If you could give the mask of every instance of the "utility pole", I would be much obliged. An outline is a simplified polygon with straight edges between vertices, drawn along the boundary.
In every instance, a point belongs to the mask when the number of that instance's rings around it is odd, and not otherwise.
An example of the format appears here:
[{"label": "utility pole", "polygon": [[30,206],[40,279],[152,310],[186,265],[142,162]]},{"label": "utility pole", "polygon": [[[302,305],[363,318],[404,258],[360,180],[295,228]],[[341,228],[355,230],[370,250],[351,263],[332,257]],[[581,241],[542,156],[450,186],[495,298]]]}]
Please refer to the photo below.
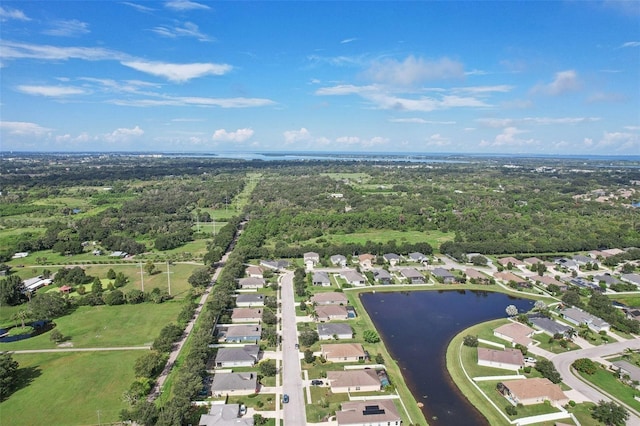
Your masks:
[{"label": "utility pole", "polygon": [[171,294],[171,287],[170,276],[169,263],[168,261],[166,262],[167,270],[168,288],[168,292],[170,296]]},{"label": "utility pole", "polygon": [[144,278],[142,264],[140,261],[139,265],[140,269],[141,281],[141,286],[143,293],[144,291]]},{"label": "utility pole", "polygon": [[98,422],[100,426],[101,424],[101,410],[97,410]]}]

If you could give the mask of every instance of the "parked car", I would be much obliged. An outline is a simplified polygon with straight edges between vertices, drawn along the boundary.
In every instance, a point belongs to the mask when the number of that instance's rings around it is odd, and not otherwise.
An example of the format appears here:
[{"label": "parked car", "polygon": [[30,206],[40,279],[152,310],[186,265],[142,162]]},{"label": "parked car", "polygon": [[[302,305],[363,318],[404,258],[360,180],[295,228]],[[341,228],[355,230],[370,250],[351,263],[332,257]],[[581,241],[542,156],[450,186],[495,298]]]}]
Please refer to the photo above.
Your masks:
[{"label": "parked car", "polygon": [[525,362],[530,363],[536,363],[536,359],[531,357],[525,357],[524,360]]},{"label": "parked car", "polygon": [[323,381],[321,380],[312,380],[310,385],[317,386],[323,385]]},{"label": "parked car", "polygon": [[299,345],[297,342],[295,345],[295,349],[299,349]]},{"label": "parked car", "polygon": [[289,402],[289,398],[288,394],[284,394],[282,398],[282,402],[284,403],[288,403]]}]

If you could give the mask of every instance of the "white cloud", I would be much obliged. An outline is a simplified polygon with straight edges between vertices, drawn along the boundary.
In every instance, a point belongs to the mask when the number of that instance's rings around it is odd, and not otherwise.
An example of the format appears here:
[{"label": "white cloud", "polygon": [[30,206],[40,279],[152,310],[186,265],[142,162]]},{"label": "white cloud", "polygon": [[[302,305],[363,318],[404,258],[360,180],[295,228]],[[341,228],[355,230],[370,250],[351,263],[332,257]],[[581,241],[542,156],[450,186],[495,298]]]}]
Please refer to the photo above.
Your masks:
[{"label": "white cloud", "polygon": [[444,125],[456,124],[456,122],[454,121],[441,121],[427,120],[420,118],[395,118],[397,119],[392,119],[388,120],[391,122],[398,123],[404,123],[427,124],[439,124],[437,125],[446,124]]},{"label": "white cloud", "polygon": [[627,130],[634,131],[640,131],[640,126],[625,126],[624,128]]},{"label": "white cloud", "polygon": [[482,94],[488,94],[497,92],[501,93],[505,93],[509,92],[513,90],[514,86],[506,85],[495,85],[493,86],[480,86],[460,87],[452,89],[455,92],[460,92],[473,94],[477,95]]},{"label": "white cloud", "polygon": [[527,132],[514,127],[507,127],[503,129],[502,133],[498,134],[490,145],[494,147],[511,146],[521,146],[533,143],[535,141],[532,139],[522,139],[517,136]]},{"label": "white cloud", "polygon": [[216,141],[243,142],[249,139],[253,136],[254,132],[251,128],[244,128],[229,132],[224,129],[218,129],[213,133],[212,138],[215,142]]},{"label": "white cloud", "polygon": [[88,23],[73,19],[74,20],[62,20],[54,21],[50,23],[50,28],[43,30],[43,34],[54,36],[59,36],[68,37],[86,34],[90,32]]},{"label": "white cloud", "polygon": [[110,133],[103,135],[103,139],[108,142],[115,143],[126,142],[139,137],[143,135],[144,131],[138,126],[133,127],[135,128],[119,128]]},{"label": "white cloud", "polygon": [[75,144],[82,143],[86,143],[91,141],[96,138],[91,137],[88,133],[82,133],[77,136],[73,136],[69,134],[59,135],[55,137],[55,141],[59,143],[67,143],[67,144],[71,143]]},{"label": "white cloud", "polygon": [[122,62],[123,65],[149,74],[165,78],[170,81],[182,83],[192,79],[201,77],[207,75],[223,75],[231,71],[233,67],[227,64],[200,63],[182,64],[176,64],[157,62],[131,61],[127,62]]},{"label": "white cloud", "polygon": [[626,42],[621,45],[620,48],[639,47],[640,47],[640,41],[629,41],[631,42]]},{"label": "white cloud", "polygon": [[434,61],[417,58],[411,55],[402,62],[392,59],[387,59],[374,62],[371,66],[365,73],[366,76],[375,82],[392,85],[409,86],[413,86],[421,83],[427,80],[457,78],[464,78],[464,69],[463,64],[445,57]]},{"label": "white cloud", "polygon": [[603,102],[607,103],[612,102],[623,102],[628,98],[623,94],[619,93],[605,92],[598,92],[591,95],[587,98],[587,102],[592,103],[598,103]]},{"label": "white cloud", "polygon": [[348,56],[344,55],[329,57],[322,56],[313,54],[315,55],[308,55],[307,59],[312,65],[323,64],[328,64],[334,66],[361,66],[364,62],[364,56]]},{"label": "white cloud", "polygon": [[605,131],[602,138],[596,145],[597,148],[611,150],[615,151],[640,152],[640,135],[626,132],[607,132]]},{"label": "white cloud", "polygon": [[555,96],[570,92],[576,91],[580,89],[580,83],[577,74],[574,70],[567,70],[556,73],[553,82],[546,84],[538,84],[532,89],[532,93],[546,94],[547,95]]},{"label": "white cloud", "polygon": [[441,147],[450,145],[451,141],[448,137],[444,137],[440,134],[434,134],[427,138],[427,141],[428,145]]},{"label": "white cloud", "polygon": [[311,139],[311,134],[306,128],[302,128],[299,130],[293,130],[285,131],[283,134],[286,144],[291,144],[304,141],[307,141]]},{"label": "white cloud", "polygon": [[319,88],[315,93],[318,95],[340,95],[359,94],[363,94],[369,92],[376,92],[380,90],[379,86],[372,85],[366,86],[344,85],[336,85],[338,86]]},{"label": "white cloud", "polygon": [[233,108],[239,108],[258,107],[275,105],[275,102],[269,99],[259,98],[246,98],[242,97],[232,98],[215,98],[193,97],[163,97],[160,99],[154,99],[126,100],[120,99],[112,100],[111,103],[118,105],[145,107],[174,106],[193,106],[210,107]]},{"label": "white cloud", "polygon": [[340,41],[340,44],[347,44],[358,40],[358,38],[348,38]]},{"label": "white cloud", "polygon": [[550,117],[525,117],[523,118],[484,118],[476,119],[475,121],[485,126],[493,128],[500,128],[518,125],[528,124],[545,125],[572,125],[590,122],[600,121],[601,117],[560,117],[556,118]]},{"label": "white cloud", "polygon": [[50,97],[61,97],[73,95],[79,95],[89,93],[84,89],[76,87],[64,86],[43,86],[25,85],[21,85],[16,88],[21,92],[31,95]]},{"label": "white cloud", "polygon": [[9,20],[30,21],[31,19],[26,16],[23,11],[17,9],[7,8],[0,6],[0,22],[3,22]]},{"label": "white cloud", "polygon": [[122,2],[122,4],[129,6],[141,12],[150,12],[155,10],[155,9],[145,6],[136,3],[128,2]]},{"label": "white cloud", "polygon": [[207,10],[211,8],[206,5],[199,3],[194,2],[187,0],[173,0],[165,2],[165,7],[171,9],[179,11],[194,10]]},{"label": "white cloud", "polygon": [[120,52],[102,48],[72,47],[62,47],[47,45],[38,45],[0,40],[0,58],[5,59],[19,59],[60,60],[78,59],[91,61],[104,60],[131,60],[130,56]]},{"label": "white cloud", "polygon": [[336,140],[337,143],[345,145],[351,145],[358,144],[362,141],[359,137],[355,136],[341,136],[343,137],[338,137]]},{"label": "white cloud", "polygon": [[21,136],[40,136],[47,133],[53,129],[46,128],[39,125],[35,123],[27,122],[22,122],[0,121],[0,130],[7,131],[9,134]]},{"label": "white cloud", "polygon": [[212,41],[213,39],[200,31],[198,25],[191,22],[186,22],[179,26],[172,27],[166,26],[160,26],[156,27],[151,30],[152,31],[159,35],[170,38],[185,37],[191,37],[195,38],[200,41]]}]

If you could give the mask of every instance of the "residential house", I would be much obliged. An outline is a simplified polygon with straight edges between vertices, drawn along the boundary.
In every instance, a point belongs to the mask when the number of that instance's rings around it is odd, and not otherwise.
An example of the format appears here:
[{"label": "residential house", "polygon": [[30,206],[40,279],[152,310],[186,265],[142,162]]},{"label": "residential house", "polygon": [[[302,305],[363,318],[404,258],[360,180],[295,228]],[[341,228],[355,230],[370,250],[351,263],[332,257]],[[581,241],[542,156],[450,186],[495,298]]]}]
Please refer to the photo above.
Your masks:
[{"label": "residential house", "polygon": [[402,423],[401,417],[392,399],[377,400],[355,401],[343,402],[341,406],[341,411],[336,411],[336,419],[338,426],[400,426]]},{"label": "residential house", "polygon": [[561,291],[567,291],[568,286],[560,281],[557,280],[553,277],[546,275],[541,276],[539,275],[534,275],[528,278],[535,283],[541,283],[545,288],[552,284],[558,286]]},{"label": "residential house", "polygon": [[239,373],[225,373],[219,372],[214,375],[211,390],[212,395],[216,396],[231,395],[229,396],[246,395],[250,395],[258,392],[259,388],[258,389],[257,373],[253,372]]},{"label": "residential house", "polygon": [[398,271],[402,279],[409,282],[411,284],[425,284],[425,277],[421,272],[414,268],[403,268]]},{"label": "residential house", "polygon": [[321,353],[327,361],[336,362],[356,362],[364,360],[366,356],[365,352],[361,344],[357,343],[339,343],[335,344],[329,344],[321,345]]},{"label": "residential house", "polygon": [[256,265],[249,265],[245,270],[245,275],[249,277],[258,278],[264,278],[264,271],[263,267]]},{"label": "residential house", "polygon": [[466,268],[465,270],[465,274],[469,280],[470,279],[474,280],[478,284],[487,284],[490,282],[491,278],[487,275],[475,269],[471,268]]},{"label": "residential house", "polygon": [[640,321],[640,309],[630,309],[626,311],[626,317],[629,319]]},{"label": "residential house", "polygon": [[354,270],[345,270],[340,273],[340,277],[344,279],[348,284],[355,286],[366,286],[366,278],[361,274]]},{"label": "residential house", "polygon": [[520,287],[529,287],[532,285],[525,279],[511,272],[505,271],[503,272],[498,272],[494,273],[494,277],[498,279],[502,280],[508,283],[510,282],[514,282]]},{"label": "residential house", "polygon": [[261,322],[262,318],[262,308],[245,308],[241,307],[239,308],[233,308],[231,317],[232,323],[257,323]]},{"label": "residential house", "polygon": [[509,263],[513,266],[516,267],[521,266],[525,266],[525,263],[522,261],[513,257],[506,257],[498,259],[498,263],[504,267],[508,267]]},{"label": "residential house", "polygon": [[238,288],[243,290],[254,289],[264,288],[266,282],[264,278],[248,277],[238,279]]},{"label": "residential house", "polygon": [[262,330],[261,324],[239,324],[235,325],[227,324],[221,324],[216,326],[214,333],[217,333],[218,342],[233,343],[245,343],[249,342],[254,343],[260,341]]},{"label": "residential house", "polygon": [[373,269],[373,276],[376,283],[380,284],[387,285],[391,284],[392,280],[392,276],[391,275],[387,270],[379,268],[375,269]]},{"label": "residential house", "polygon": [[587,280],[586,278],[581,277],[578,277],[574,278],[570,278],[569,283],[573,285],[578,287],[585,288],[597,291],[602,291],[598,284],[592,281]]},{"label": "residential house", "polygon": [[564,405],[570,401],[558,385],[545,378],[528,378],[530,379],[511,380],[498,383],[498,389],[507,399],[512,405],[517,406],[518,404],[529,405],[540,404],[549,401],[552,406],[559,407]]},{"label": "residential house", "polygon": [[518,349],[513,349],[509,348],[502,350],[490,349],[481,347],[477,347],[478,365],[510,370],[517,370],[524,366],[524,358],[521,351]]},{"label": "residential house", "polygon": [[545,263],[542,260],[536,257],[529,257],[524,259],[523,260],[524,264],[528,266],[533,266],[541,263]]},{"label": "residential house", "polygon": [[349,319],[347,308],[343,305],[319,305],[315,307],[315,312],[318,321],[344,320]]},{"label": "residential house", "polygon": [[349,324],[343,323],[321,323],[317,325],[317,329],[319,340],[323,340],[340,339],[340,340],[353,338],[353,330]]},{"label": "residential house", "polygon": [[318,253],[314,252],[307,252],[303,254],[303,261],[307,270],[309,270],[313,269],[316,265],[320,263],[320,256]]},{"label": "residential house", "polygon": [[253,345],[245,345],[241,347],[223,347],[219,348],[215,357],[214,364],[216,368],[247,367],[251,367],[257,363],[259,356],[260,346],[255,344]]},{"label": "residential house", "polygon": [[619,284],[622,282],[609,274],[604,274],[602,275],[597,275],[593,277],[595,283],[604,283],[608,286]]},{"label": "residential house", "polygon": [[312,304],[321,305],[338,305],[342,304],[344,305],[348,304],[348,298],[344,293],[340,292],[324,292],[322,293],[317,293],[312,296],[310,300]]},{"label": "residential house", "polygon": [[331,371],[327,371],[327,379],[330,385],[331,391],[334,393],[371,392],[381,390],[381,382],[376,371],[372,369],[359,369],[355,370]]},{"label": "residential house", "polygon": [[628,283],[633,284],[637,286],[640,286],[640,274],[631,273],[629,274],[624,274],[621,276],[621,280]]},{"label": "residential house", "polygon": [[549,318],[545,317],[529,317],[529,321],[537,328],[552,336],[559,334],[563,335],[564,337],[568,337],[568,333],[571,329],[571,327],[559,323]]},{"label": "residential house", "polygon": [[376,256],[366,253],[368,254],[362,254],[358,256],[358,260],[361,267],[365,269],[370,269],[374,266],[373,265],[376,260]]},{"label": "residential house", "polygon": [[285,260],[277,260],[279,261],[271,260],[260,260],[260,265],[272,270],[278,272],[284,269],[286,269],[290,266],[290,262],[289,262]]},{"label": "residential house", "polygon": [[591,257],[579,254],[572,256],[571,260],[575,261],[579,265],[585,265],[589,263],[593,263],[593,259]]},{"label": "residential house", "polygon": [[523,324],[516,322],[511,322],[495,329],[494,330],[494,336],[512,343],[513,346],[519,344],[526,347],[532,344],[531,336],[534,334],[535,330]]},{"label": "residential house", "polygon": [[347,263],[347,258],[343,255],[338,254],[336,255],[332,255],[330,258],[330,262],[335,266],[345,267]]},{"label": "residential house", "polygon": [[236,307],[263,307],[265,303],[265,295],[258,293],[243,293],[237,295],[236,300]]},{"label": "residential house", "polygon": [[312,280],[312,284],[315,286],[330,287],[331,283],[330,278],[327,272],[323,271],[314,271],[313,274]]},{"label": "residential house", "polygon": [[603,320],[586,312],[576,308],[571,307],[563,309],[560,313],[564,319],[571,323],[579,326],[586,325],[592,330],[599,333],[601,331],[610,331],[610,324]]},{"label": "residential house", "polygon": [[629,380],[634,381],[640,382],[640,368],[637,366],[632,364],[627,361],[621,360],[612,362],[612,369],[619,371],[623,375],[629,375]]},{"label": "residential house", "polygon": [[22,282],[25,292],[33,292],[42,287],[50,285],[54,281],[50,279],[44,279],[41,275],[36,277],[27,279]]},{"label": "residential house", "polygon": [[579,263],[571,259],[563,258],[559,258],[554,261],[554,263],[560,267],[565,268],[570,270],[579,271]]},{"label": "residential house", "polygon": [[392,266],[394,266],[401,262],[402,258],[398,254],[392,253],[387,253],[383,255],[383,259]]},{"label": "residential house", "polygon": [[419,263],[423,263],[428,261],[428,257],[422,253],[418,252],[413,252],[408,254],[408,257],[410,261]]},{"label": "residential house", "polygon": [[212,404],[209,409],[209,413],[201,415],[198,426],[254,426],[254,422],[253,417],[241,418],[240,411],[240,404]]},{"label": "residential house", "polygon": [[617,248],[612,248],[614,249],[609,249],[601,250],[602,254],[603,252],[607,257],[618,255],[624,253],[625,253],[625,251]]},{"label": "residential house", "polygon": [[446,284],[452,284],[456,282],[456,278],[449,270],[439,267],[435,267],[431,272],[432,276],[439,282]]}]

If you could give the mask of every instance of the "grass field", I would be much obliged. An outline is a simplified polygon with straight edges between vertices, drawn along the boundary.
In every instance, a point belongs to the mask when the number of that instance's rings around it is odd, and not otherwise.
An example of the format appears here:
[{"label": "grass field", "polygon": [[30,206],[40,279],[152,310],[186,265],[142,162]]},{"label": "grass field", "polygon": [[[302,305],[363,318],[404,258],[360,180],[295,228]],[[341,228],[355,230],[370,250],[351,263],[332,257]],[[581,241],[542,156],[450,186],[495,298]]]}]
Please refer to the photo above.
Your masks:
[{"label": "grass field", "polygon": [[[161,304],[146,303],[135,305],[79,307],[75,312],[55,320],[58,329],[63,335],[69,337],[75,348],[99,347],[140,346],[150,344],[159,334],[162,327],[176,320],[177,316],[183,305],[180,301],[171,301]],[[46,349],[57,347],[49,339],[49,333],[45,333],[39,336],[16,342],[0,343],[0,349],[5,350]]]},{"label": "grass field", "polygon": [[634,399],[634,395],[636,395],[637,391],[624,384],[615,377],[613,372],[600,368],[592,375],[581,373],[579,374],[583,379],[592,384],[597,388],[601,389],[611,395],[613,395],[620,400],[636,410],[640,410],[640,402]]},{"label": "grass field", "polygon": [[0,405],[1,416],[0,421],[3,425],[86,425],[104,423],[117,421],[120,410],[127,407],[121,400],[122,393],[129,388],[134,379],[134,362],[143,353],[139,351],[119,351],[117,352],[88,352],[33,354],[14,354],[13,358],[19,362],[19,383],[23,385]]},{"label": "grass field", "polygon": [[[436,251],[443,242],[454,240],[454,233],[444,233],[440,231],[429,231],[425,232],[415,231],[406,231],[380,230],[378,231],[344,234],[336,234],[323,236],[330,244],[342,244],[351,243],[364,244],[368,241],[376,243],[385,243],[389,241],[394,240],[398,242],[416,243],[421,242],[428,242]],[[314,244],[316,238],[306,241],[300,241],[300,245]]]}]

